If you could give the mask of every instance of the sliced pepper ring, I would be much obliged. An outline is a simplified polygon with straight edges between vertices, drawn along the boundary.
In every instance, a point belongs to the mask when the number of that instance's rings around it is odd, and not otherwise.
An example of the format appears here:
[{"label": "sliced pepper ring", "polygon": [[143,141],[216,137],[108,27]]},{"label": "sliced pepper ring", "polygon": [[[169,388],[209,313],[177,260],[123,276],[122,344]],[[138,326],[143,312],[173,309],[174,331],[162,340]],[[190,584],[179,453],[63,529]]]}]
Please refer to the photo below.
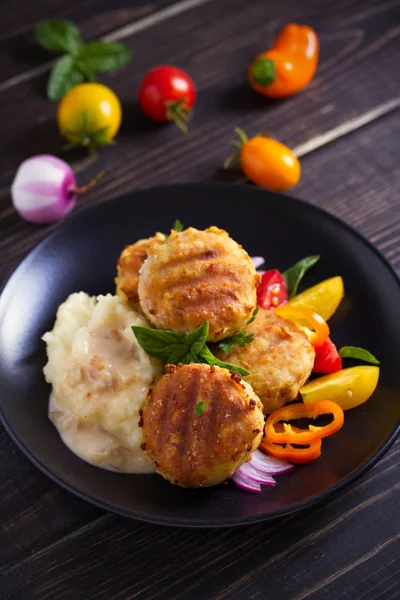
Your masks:
[{"label": "sliced pepper ring", "polygon": [[[305,404],[301,403],[285,406],[273,412],[266,421],[265,426],[265,435],[269,441],[282,444],[288,444],[309,445],[316,440],[329,436],[338,431],[342,426],[344,422],[344,413],[341,407],[337,403],[327,400],[323,400],[312,404]],[[325,426],[317,426],[309,425],[308,429],[300,429],[291,425],[289,421],[302,418],[315,419],[322,415],[330,415],[334,416],[332,422]],[[279,423],[282,423],[278,431],[275,426]],[[283,425],[283,431],[280,429]]]},{"label": "sliced pepper ring", "polygon": [[322,345],[328,337],[330,332],[329,327],[325,320],[313,310],[309,308],[301,306],[293,306],[289,304],[285,304],[275,309],[275,313],[285,319],[295,322],[298,326],[304,330],[308,337],[311,344],[316,347]]},{"label": "sliced pepper ring", "polygon": [[271,456],[293,463],[300,464],[304,464],[317,459],[321,454],[322,440],[320,438],[312,442],[310,445],[302,447],[297,447],[289,443],[282,445],[274,443],[267,438],[264,438],[259,448]]}]

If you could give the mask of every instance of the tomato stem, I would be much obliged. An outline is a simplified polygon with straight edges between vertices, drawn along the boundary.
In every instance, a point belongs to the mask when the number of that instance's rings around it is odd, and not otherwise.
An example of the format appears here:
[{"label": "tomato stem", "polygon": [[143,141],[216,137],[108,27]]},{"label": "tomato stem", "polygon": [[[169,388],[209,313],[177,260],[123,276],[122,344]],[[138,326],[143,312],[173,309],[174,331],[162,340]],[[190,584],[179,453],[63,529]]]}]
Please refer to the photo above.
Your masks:
[{"label": "tomato stem", "polygon": [[186,135],[188,131],[187,123],[191,116],[192,112],[191,108],[187,106],[188,99],[186,97],[180,99],[176,101],[165,101],[165,106],[166,110],[165,115],[168,121],[174,122],[179,129]]},{"label": "tomato stem", "polygon": [[239,139],[237,141],[236,139],[231,141],[229,145],[239,150],[228,157],[224,162],[224,169],[228,169],[235,163],[240,162],[240,157],[241,151],[244,146],[248,141],[248,138],[245,132],[240,127],[235,127],[234,130]]}]

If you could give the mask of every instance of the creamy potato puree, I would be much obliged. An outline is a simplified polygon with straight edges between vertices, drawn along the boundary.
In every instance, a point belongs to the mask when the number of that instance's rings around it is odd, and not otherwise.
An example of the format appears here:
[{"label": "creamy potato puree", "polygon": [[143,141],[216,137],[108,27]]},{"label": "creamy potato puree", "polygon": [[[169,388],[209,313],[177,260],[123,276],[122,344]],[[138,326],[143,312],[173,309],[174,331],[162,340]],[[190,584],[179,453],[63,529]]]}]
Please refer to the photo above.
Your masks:
[{"label": "creamy potato puree", "polygon": [[47,343],[48,362],[44,368],[45,380],[53,385],[49,408],[49,417],[58,430],[65,444],[75,453],[89,463],[107,469],[133,473],[145,473],[154,471],[149,458],[141,449],[142,432],[138,425],[140,409],[144,403],[149,389],[162,374],[162,362],[147,355],[137,342],[131,329],[132,325],[148,326],[148,322],[141,316],[127,307],[118,297],[109,295],[94,298],[80,292],[72,294],[59,308],[54,328],[41,338]]}]

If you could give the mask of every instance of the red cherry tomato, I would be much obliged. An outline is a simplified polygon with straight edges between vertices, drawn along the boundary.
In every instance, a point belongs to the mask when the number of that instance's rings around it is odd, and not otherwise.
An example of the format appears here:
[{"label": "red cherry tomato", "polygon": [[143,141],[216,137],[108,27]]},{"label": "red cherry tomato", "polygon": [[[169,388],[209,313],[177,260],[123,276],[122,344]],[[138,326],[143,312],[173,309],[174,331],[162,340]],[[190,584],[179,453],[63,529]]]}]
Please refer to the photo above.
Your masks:
[{"label": "red cherry tomato", "polygon": [[186,124],[190,116],[191,108],[194,103],[196,94],[194,84],[190,77],[183,71],[173,66],[167,65],[162,65],[152,69],[146,74],[141,83],[139,91],[139,102],[143,111],[150,119],[160,122],[164,122],[173,121],[183,132],[187,133],[187,128]]},{"label": "red cherry tomato", "polygon": [[288,294],[286,282],[280,272],[276,269],[264,272],[259,286],[257,292],[257,302],[260,307],[267,310],[272,310],[286,302],[288,299]]},{"label": "red cherry tomato", "polygon": [[341,370],[342,366],[342,360],[335,345],[329,337],[328,337],[321,346],[315,348],[316,353],[313,368],[313,372],[320,373],[333,373]]}]

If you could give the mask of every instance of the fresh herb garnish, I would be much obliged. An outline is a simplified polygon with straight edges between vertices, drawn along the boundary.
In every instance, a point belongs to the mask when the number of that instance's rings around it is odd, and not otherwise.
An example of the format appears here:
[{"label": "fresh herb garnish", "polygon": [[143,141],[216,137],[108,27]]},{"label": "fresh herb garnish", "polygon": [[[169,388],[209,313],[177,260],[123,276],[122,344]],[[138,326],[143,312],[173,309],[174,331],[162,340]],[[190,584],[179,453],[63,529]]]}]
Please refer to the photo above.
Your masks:
[{"label": "fresh herb garnish", "polygon": [[219,347],[225,352],[230,352],[233,345],[237,345],[240,347],[244,347],[248,344],[252,343],[254,340],[254,334],[247,334],[246,330],[243,330],[236,334],[228,337],[219,343]]},{"label": "fresh herb garnish", "polygon": [[180,221],[179,219],[176,219],[173,226],[173,230],[177,231],[178,232],[182,232],[184,230],[184,226],[183,225]]},{"label": "fresh herb garnish", "polygon": [[199,401],[198,403],[197,401],[195,408],[195,412],[196,416],[201,416],[204,411],[206,406],[204,401]]},{"label": "fresh herb garnish", "polygon": [[254,310],[250,319],[247,323],[248,324],[250,324],[254,322],[257,315],[259,311],[259,306],[257,306]]},{"label": "fresh herb garnish", "polygon": [[160,330],[136,326],[132,326],[132,329],[140,346],[149,354],[162,359],[169,364],[174,364],[205,363],[236,371],[243,376],[249,375],[249,371],[240,367],[221,361],[214,356],[206,344],[209,330],[209,323],[206,322],[196,330],[187,335],[170,331]]},{"label": "fresh herb garnish", "polygon": [[305,257],[299,261],[294,265],[282,273],[287,285],[289,299],[296,295],[299,284],[302,279],[308,270],[317,263],[320,258],[319,254],[313,256]]},{"label": "fresh herb garnish", "polygon": [[356,359],[372,364],[377,365],[381,364],[379,360],[367,350],[360,347],[347,346],[343,346],[339,351],[339,356],[342,358],[349,358]]},{"label": "fresh herb garnish", "polygon": [[[254,334],[247,334],[247,330],[242,330],[238,333],[233,335],[226,338],[219,343],[219,348],[225,352],[231,352],[233,345],[237,345],[240,347],[244,347],[254,341]],[[250,324],[254,322],[259,309],[258,305],[254,310],[251,317],[247,323]]]},{"label": "fresh herb garnish", "polygon": [[38,23],[35,30],[36,41],[45,49],[53,53],[61,53],[65,54],[54,63],[47,86],[47,94],[50,99],[56,101],[61,99],[69,89],[86,80],[94,82],[96,73],[102,73],[111,72],[125,66],[131,61],[133,54],[129,48],[121,44],[98,40],[84,43],[78,29],[75,24],[68,20],[51,20]]}]

